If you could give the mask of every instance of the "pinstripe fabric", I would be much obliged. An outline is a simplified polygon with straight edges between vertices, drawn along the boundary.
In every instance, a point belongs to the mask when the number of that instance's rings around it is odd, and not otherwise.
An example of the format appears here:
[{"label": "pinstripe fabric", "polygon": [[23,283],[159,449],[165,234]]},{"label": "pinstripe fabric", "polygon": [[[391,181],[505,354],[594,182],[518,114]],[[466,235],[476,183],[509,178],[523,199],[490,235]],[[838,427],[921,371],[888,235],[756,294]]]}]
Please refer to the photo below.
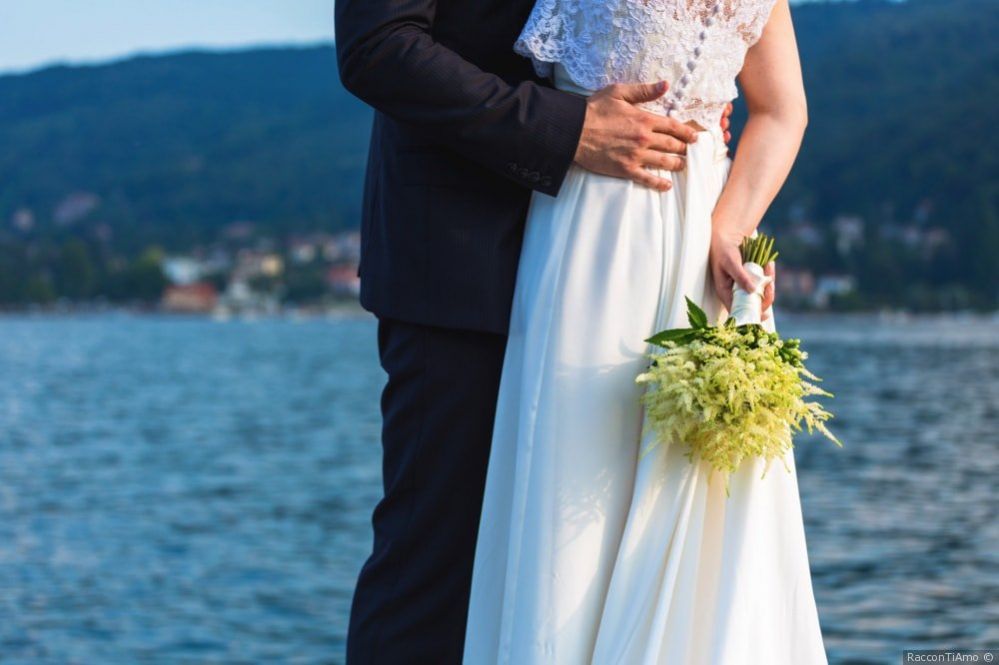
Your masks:
[{"label": "pinstripe fabric", "polygon": [[336,47],[341,77],[346,88],[375,108],[362,214],[361,303],[379,316],[429,325],[495,332],[506,332],[527,206],[532,190],[556,194],[574,155],[585,114],[585,99],[549,87],[536,79],[529,61],[513,53],[512,46],[531,8],[531,0],[336,0]]}]

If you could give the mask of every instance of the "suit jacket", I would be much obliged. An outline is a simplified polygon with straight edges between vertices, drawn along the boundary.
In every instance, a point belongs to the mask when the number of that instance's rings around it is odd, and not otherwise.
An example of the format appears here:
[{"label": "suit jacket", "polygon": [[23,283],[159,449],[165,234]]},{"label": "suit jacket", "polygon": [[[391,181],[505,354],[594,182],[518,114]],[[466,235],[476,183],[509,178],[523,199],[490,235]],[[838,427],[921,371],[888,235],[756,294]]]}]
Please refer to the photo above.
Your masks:
[{"label": "suit jacket", "polygon": [[375,108],[362,212],[361,303],[378,316],[422,324],[506,333],[526,213],[532,189],[555,196],[574,156],[585,115],[584,98],[548,87],[535,77],[530,61],[511,50],[532,6],[531,0],[336,0],[336,48],[341,80],[348,90]]}]

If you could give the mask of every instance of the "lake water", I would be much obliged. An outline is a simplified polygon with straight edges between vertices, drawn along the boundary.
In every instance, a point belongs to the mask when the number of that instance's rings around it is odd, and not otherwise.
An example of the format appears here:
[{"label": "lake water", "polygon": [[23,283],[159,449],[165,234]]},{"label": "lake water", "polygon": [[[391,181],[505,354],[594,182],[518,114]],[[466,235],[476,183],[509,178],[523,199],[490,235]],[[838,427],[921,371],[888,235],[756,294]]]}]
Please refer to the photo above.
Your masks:
[{"label": "lake water", "polygon": [[[0,318],[0,662],[105,665],[144,663],[340,663],[352,584],[369,546],[369,513],[379,495],[378,398],[382,377],[376,359],[374,322],[364,316],[331,320],[231,322],[108,315],[89,318]],[[870,319],[784,317],[782,331],[803,338],[814,369],[837,396],[835,430],[847,445],[841,450],[819,440],[800,440],[797,461],[816,595],[831,663],[897,663],[901,648],[999,648],[999,528],[996,483],[999,454],[999,323],[968,319],[886,323]]]}]

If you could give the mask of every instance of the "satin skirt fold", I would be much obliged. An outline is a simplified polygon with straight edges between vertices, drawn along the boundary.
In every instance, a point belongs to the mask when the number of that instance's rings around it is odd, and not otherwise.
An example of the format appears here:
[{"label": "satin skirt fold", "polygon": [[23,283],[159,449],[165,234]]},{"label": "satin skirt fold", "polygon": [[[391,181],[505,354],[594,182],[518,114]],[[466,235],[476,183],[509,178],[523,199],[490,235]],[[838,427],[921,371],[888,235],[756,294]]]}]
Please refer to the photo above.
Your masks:
[{"label": "satin skirt fold", "polygon": [[701,305],[713,319],[724,313],[710,283],[708,267],[711,215],[731,165],[719,131],[703,131],[689,150],[686,170],[672,175],[674,187],[665,193],[572,167],[557,198],[535,194],[528,215],[499,397],[475,562],[464,655],[466,665],[514,664],[819,665],[826,663],[811,585],[793,457],[763,473],[762,464],[749,462],[732,477],[729,498],[722,480],[684,457],[682,444],[663,445],[644,456],[641,388],[634,380],[647,364],[645,339],[660,329],[686,325],[685,295]]}]

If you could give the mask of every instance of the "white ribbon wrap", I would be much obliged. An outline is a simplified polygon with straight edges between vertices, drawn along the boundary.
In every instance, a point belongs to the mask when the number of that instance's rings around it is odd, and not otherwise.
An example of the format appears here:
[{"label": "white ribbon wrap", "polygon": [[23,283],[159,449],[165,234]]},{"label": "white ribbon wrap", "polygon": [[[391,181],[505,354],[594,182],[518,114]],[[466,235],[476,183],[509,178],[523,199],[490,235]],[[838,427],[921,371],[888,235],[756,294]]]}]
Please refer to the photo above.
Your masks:
[{"label": "white ribbon wrap", "polygon": [[730,316],[734,317],[737,325],[762,323],[762,302],[764,289],[772,281],[771,277],[764,275],[764,268],[753,262],[747,262],[743,266],[753,279],[755,286],[752,292],[747,292],[736,282],[733,286],[733,301]]}]

